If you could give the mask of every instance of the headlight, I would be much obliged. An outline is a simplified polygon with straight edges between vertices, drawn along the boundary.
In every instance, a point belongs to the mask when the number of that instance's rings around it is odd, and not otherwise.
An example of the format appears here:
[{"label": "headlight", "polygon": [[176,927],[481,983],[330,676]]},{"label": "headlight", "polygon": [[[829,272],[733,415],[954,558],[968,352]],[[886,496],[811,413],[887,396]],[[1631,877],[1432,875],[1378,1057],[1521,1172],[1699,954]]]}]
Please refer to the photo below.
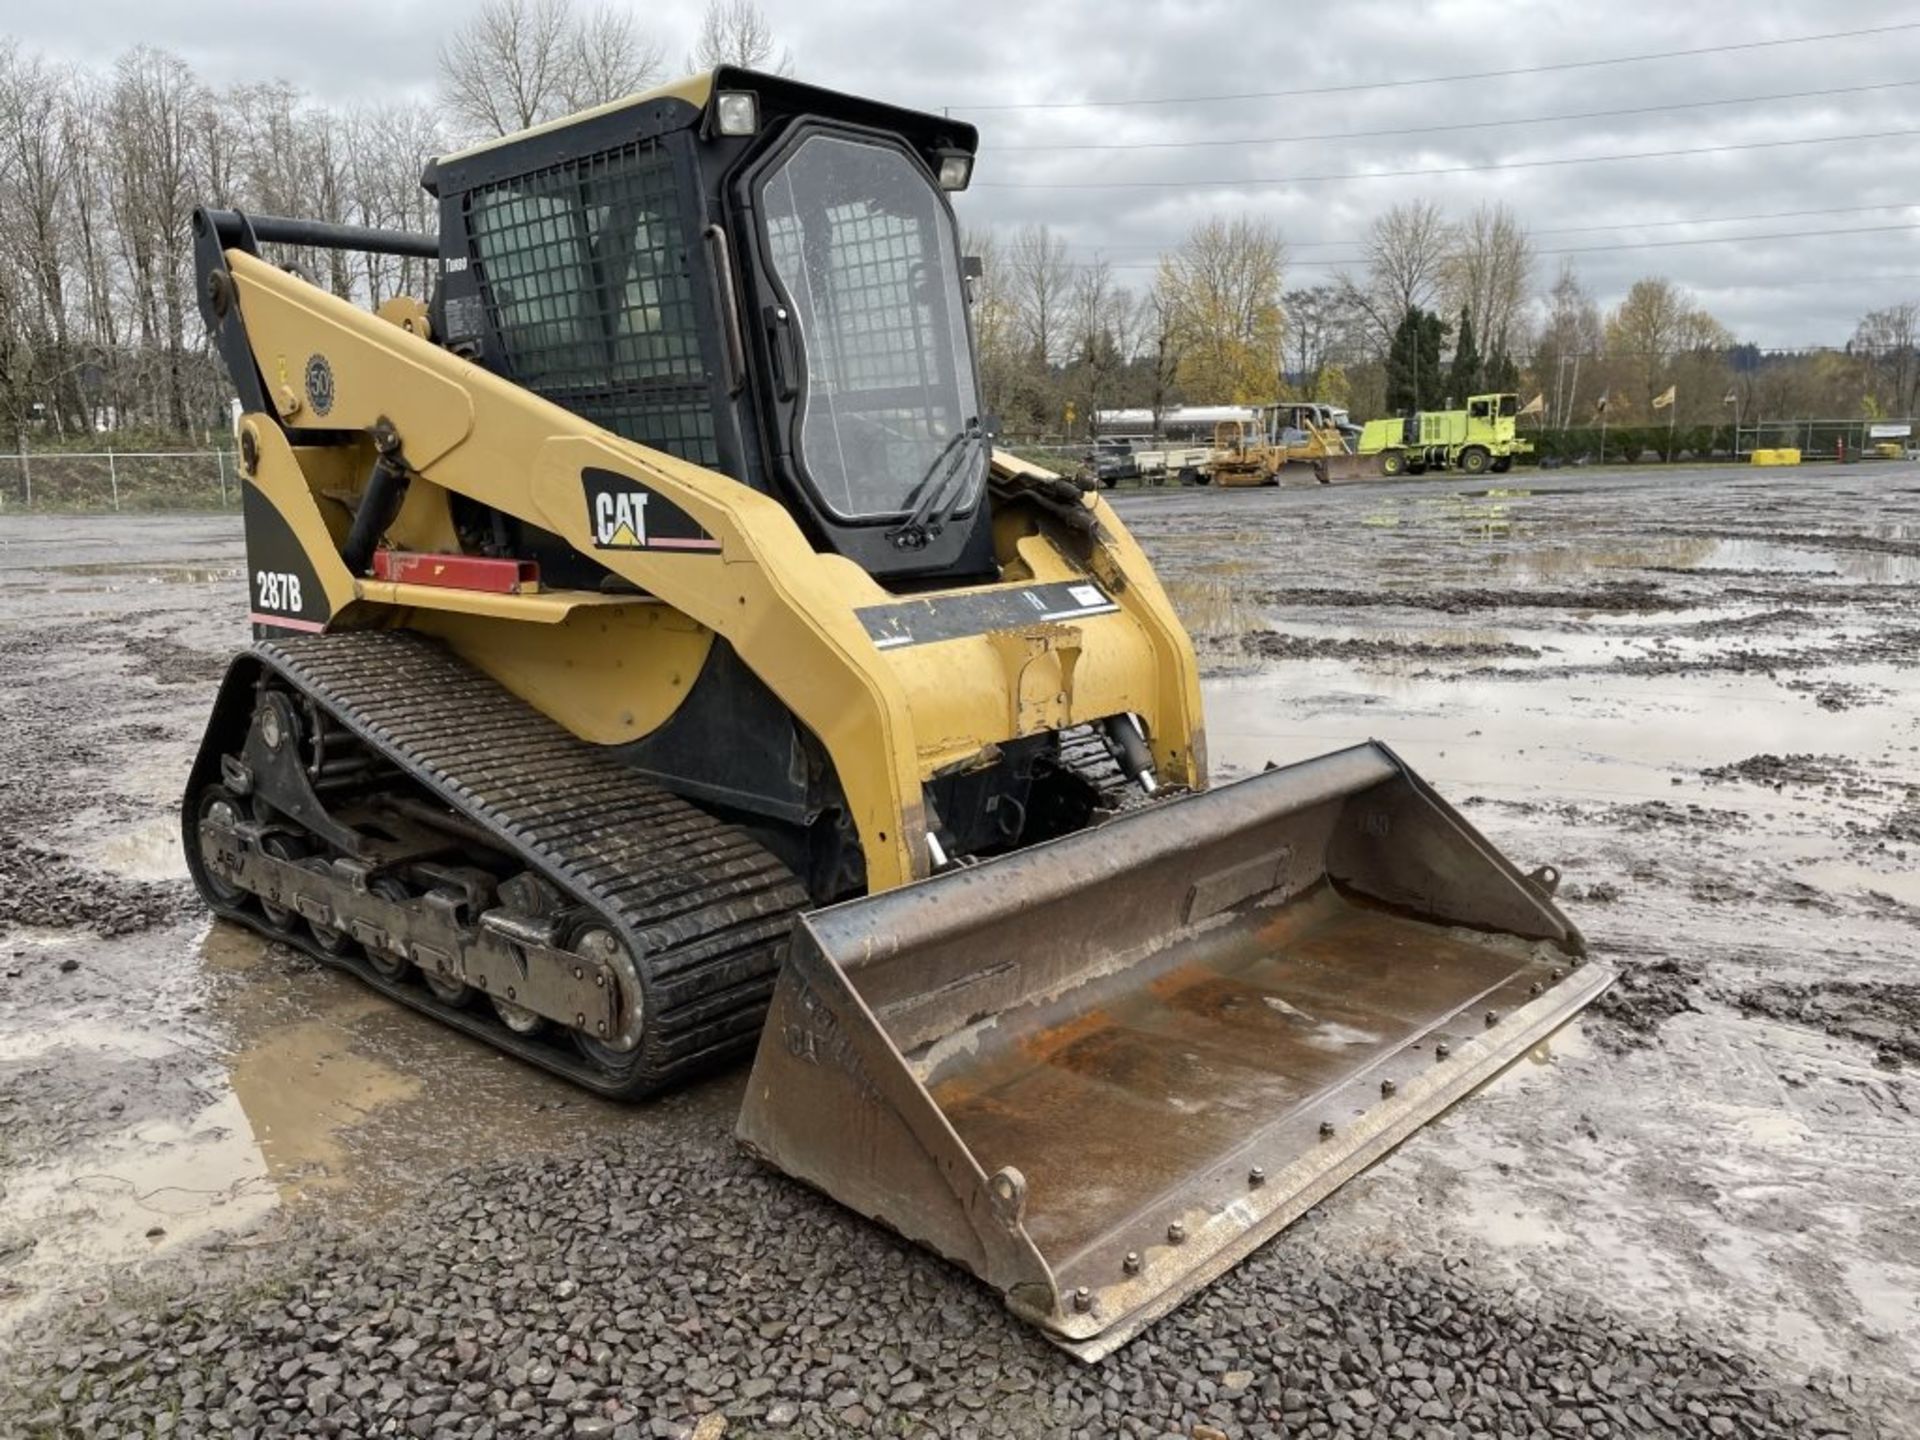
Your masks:
[{"label": "headlight", "polygon": [[719,92],[716,102],[717,127],[720,134],[728,136],[750,136],[756,133],[758,126],[756,96],[751,92]]},{"label": "headlight", "polygon": [[966,189],[970,181],[973,157],[965,152],[949,151],[941,155],[937,176],[939,187],[946,191],[961,191]]}]

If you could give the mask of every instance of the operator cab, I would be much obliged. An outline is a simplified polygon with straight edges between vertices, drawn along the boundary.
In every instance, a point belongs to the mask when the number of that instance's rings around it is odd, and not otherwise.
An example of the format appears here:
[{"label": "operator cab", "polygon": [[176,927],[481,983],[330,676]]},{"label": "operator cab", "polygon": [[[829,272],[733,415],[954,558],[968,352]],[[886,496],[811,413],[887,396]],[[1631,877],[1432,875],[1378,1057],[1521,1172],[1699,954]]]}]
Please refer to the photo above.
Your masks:
[{"label": "operator cab", "polygon": [[[754,72],[727,68],[433,161],[422,181],[441,203],[441,280],[432,312],[436,336],[493,371],[623,437],[721,472],[783,501],[818,548],[844,555],[887,584],[995,575],[986,492],[992,425],[982,411],[958,232],[947,196],[969,182],[976,143],[973,127]],[[512,542],[538,549],[543,537],[522,531]]]}]

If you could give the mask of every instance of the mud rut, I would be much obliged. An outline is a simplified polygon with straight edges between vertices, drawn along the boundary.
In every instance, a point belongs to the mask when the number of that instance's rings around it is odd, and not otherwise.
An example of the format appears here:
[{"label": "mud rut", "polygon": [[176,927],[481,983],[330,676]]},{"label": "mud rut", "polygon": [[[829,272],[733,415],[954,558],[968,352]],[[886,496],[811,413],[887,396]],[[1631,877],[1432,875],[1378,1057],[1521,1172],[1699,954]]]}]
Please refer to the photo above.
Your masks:
[{"label": "mud rut", "polygon": [[1500,487],[1423,482],[1295,491],[1123,493],[1118,500],[1198,637],[1216,772],[1230,774],[1374,734],[1394,745],[1519,863],[1559,866],[1573,915],[1625,978],[1592,1014],[1097,1371],[1046,1352],[965,1279],[739,1158],[728,1141],[738,1074],[635,1113],[597,1103],[437,1032],[283,952],[208,926],[171,856],[168,813],[226,651],[243,641],[238,531],[224,518],[0,521],[0,1327],[0,1433],[143,1433],[164,1412],[187,1431],[598,1434],[944,1434],[1911,1434],[1920,1405],[1920,1128],[1910,1079],[1920,1061],[1920,476],[1900,466],[1784,476],[1721,472],[1517,475]]}]

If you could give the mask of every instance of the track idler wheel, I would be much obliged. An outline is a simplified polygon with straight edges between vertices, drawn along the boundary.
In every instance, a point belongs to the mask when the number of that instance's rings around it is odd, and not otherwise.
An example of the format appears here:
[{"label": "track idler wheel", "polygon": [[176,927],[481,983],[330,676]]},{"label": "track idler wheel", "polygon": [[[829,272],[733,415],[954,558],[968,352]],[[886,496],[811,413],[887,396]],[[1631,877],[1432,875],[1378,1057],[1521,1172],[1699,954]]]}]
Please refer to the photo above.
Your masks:
[{"label": "track idler wheel", "polygon": [[[355,949],[355,940],[343,927],[308,917],[306,923],[316,943],[328,955],[343,956]],[[325,858],[317,856],[306,861],[306,868],[316,873],[330,878],[332,874],[331,866]],[[369,955],[369,961],[383,974],[386,957]]]},{"label": "track idler wheel", "polygon": [[573,933],[568,949],[605,964],[615,977],[620,992],[617,1007],[619,1030],[615,1035],[603,1038],[575,1030],[575,1042],[584,1056],[611,1082],[631,1083],[638,1069],[647,1016],[644,994],[635,962],[627,947],[605,926],[589,922]]},{"label": "track idler wheel", "polygon": [[[476,991],[466,982],[424,964],[417,967],[418,978],[435,998],[449,1007],[463,1007],[472,1001]],[[396,876],[386,874],[370,883],[369,890],[380,898],[400,904],[409,904],[417,898],[414,892]],[[415,967],[406,955],[392,954],[376,958],[369,954],[381,976],[392,984],[402,982]]]},{"label": "track idler wheel", "polygon": [[[365,951],[369,965],[381,978],[392,984],[405,980],[412,966],[405,954],[379,946],[370,944]],[[403,883],[390,876],[383,876],[369,883],[368,892],[380,898],[403,905],[413,898]]]},{"label": "track idler wheel", "polygon": [[[248,817],[246,802],[222,785],[214,784],[202,792],[198,808],[198,817],[201,821],[212,820],[226,827],[236,826]],[[206,885],[220,903],[235,907],[242,906],[250,899],[250,892],[238,884],[230,882],[218,871],[216,854],[202,841],[200,854]]]},{"label": "track idler wheel", "polygon": [[[267,836],[261,843],[261,849],[268,856],[285,861],[300,861],[308,848],[296,837],[277,833]],[[261,910],[270,929],[283,935],[292,934],[298,919],[297,912],[260,896],[258,898]]]},{"label": "track idler wheel", "polygon": [[491,1001],[497,1016],[506,1027],[515,1034],[524,1037],[535,1035],[541,1032],[546,1023],[545,1017],[506,998],[495,996]]}]

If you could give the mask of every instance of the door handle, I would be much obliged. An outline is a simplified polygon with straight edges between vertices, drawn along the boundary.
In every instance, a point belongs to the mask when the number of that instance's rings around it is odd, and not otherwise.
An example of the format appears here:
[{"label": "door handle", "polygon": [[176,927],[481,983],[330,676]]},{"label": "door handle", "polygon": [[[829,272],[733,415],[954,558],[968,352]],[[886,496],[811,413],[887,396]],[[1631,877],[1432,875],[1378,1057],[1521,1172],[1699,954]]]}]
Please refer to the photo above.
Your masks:
[{"label": "door handle", "polygon": [[798,394],[798,361],[792,331],[790,312],[783,305],[769,305],[762,311],[772,368],[775,390],[780,400],[791,400]]}]

